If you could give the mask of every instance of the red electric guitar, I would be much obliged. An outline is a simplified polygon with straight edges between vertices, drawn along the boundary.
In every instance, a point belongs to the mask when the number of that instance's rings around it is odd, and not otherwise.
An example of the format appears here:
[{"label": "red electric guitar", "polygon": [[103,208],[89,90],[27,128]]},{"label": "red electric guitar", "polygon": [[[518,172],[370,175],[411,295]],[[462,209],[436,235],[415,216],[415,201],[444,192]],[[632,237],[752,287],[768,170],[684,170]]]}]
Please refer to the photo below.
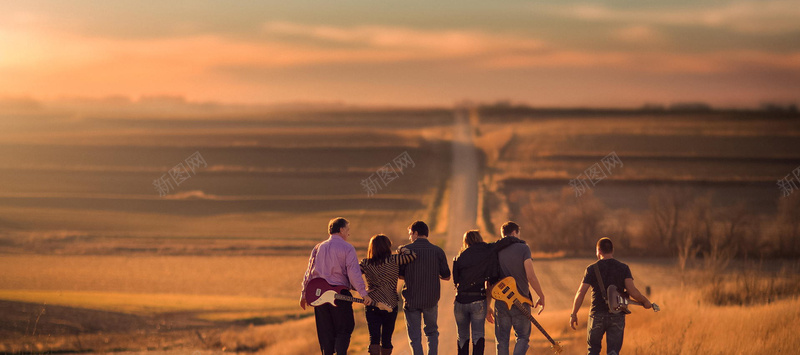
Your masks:
[{"label": "red electric guitar", "polygon": [[[364,303],[365,300],[340,294],[341,291],[348,288],[341,286],[331,286],[324,278],[316,278],[309,281],[305,290],[305,299],[308,304],[315,307],[328,303],[335,306],[334,300],[340,300],[349,302]],[[382,310],[390,312],[394,309],[383,302],[378,302],[375,306]]]}]

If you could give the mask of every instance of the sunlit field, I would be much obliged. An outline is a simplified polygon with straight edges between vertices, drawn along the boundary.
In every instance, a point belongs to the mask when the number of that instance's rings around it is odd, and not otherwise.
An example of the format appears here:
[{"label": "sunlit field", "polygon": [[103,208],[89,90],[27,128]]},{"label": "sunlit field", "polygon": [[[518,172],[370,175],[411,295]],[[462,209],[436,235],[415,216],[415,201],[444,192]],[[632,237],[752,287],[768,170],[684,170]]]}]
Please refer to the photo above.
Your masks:
[{"label": "sunlit field", "polygon": [[[446,244],[450,189],[452,110],[388,110],[266,114],[242,117],[89,117],[79,120],[34,115],[28,122],[6,121],[0,140],[0,292],[0,352],[161,351],[255,352],[269,354],[302,354],[318,352],[312,310],[301,310],[297,303],[308,256],[314,245],[325,238],[328,219],[341,215],[352,221],[351,241],[363,258],[370,235],[386,233],[396,246],[407,242],[407,224],[420,218],[429,222],[436,244]],[[791,324],[799,315],[796,237],[798,196],[781,198],[774,182],[800,165],[793,148],[800,135],[800,121],[763,114],[720,113],[643,115],[626,113],[508,114],[493,109],[475,110],[472,122],[481,161],[481,202],[478,222],[488,240],[496,239],[500,223],[512,218],[522,226],[522,236],[534,251],[534,264],[547,296],[547,309],[537,319],[565,348],[565,354],[584,354],[589,297],[579,313],[579,331],[568,329],[568,312],[586,266],[592,262],[596,238],[606,234],[617,241],[618,259],[630,263],[637,285],[662,307],[660,314],[636,308],[628,320],[624,351],[633,354],[710,354],[790,352],[798,346]],[[162,197],[153,182],[198,151],[207,163]],[[578,197],[569,181],[614,151],[622,163]],[[414,161],[394,180],[368,195],[361,182],[405,152]],[[353,353],[366,351],[368,340],[362,308],[356,305],[357,327],[350,346]],[[534,330],[529,353],[546,353],[548,342]],[[494,348],[493,327],[487,324],[488,348]],[[441,300],[440,308],[451,311],[452,300]],[[395,332],[406,332],[401,314]],[[452,344],[442,344],[444,354]]]},{"label": "sunlit field", "polygon": [[[300,309],[302,282],[313,247],[329,237],[328,222],[339,216],[350,221],[348,241],[362,260],[374,235],[387,234],[394,249],[410,242],[407,228],[418,219],[428,223],[430,242],[444,249],[449,264],[461,252],[464,232],[478,228],[485,242],[499,241],[503,222],[517,222],[547,296],[545,312],[537,318],[570,355],[585,354],[589,297],[580,312],[580,330],[568,329],[568,312],[586,267],[595,260],[595,243],[603,236],[613,239],[617,258],[631,265],[636,284],[664,309],[659,314],[637,308],[627,321],[624,355],[789,354],[800,353],[800,177],[800,7],[797,0],[372,2],[360,1],[195,1],[4,0],[0,6],[0,354],[304,355],[320,353],[313,308]],[[439,307],[439,355],[457,354],[453,280],[443,282]],[[357,304],[349,353],[367,354],[369,340],[363,305]],[[402,310],[393,337],[394,355],[412,355]],[[534,329],[529,354],[550,354],[548,341]],[[486,324],[486,355],[496,354],[493,326]]]},{"label": "sunlit field", "polygon": [[[451,111],[397,111],[274,113],[239,117],[191,115],[184,117],[86,117],[76,120],[49,113],[34,113],[24,121],[2,118],[0,138],[0,269],[0,297],[4,321],[0,331],[1,351],[95,351],[188,348],[220,350],[220,335],[223,330],[250,325],[271,324],[306,318],[314,312],[298,308],[300,284],[312,247],[327,236],[327,220],[340,215],[351,220],[352,242],[363,255],[370,236],[380,233],[388,234],[398,246],[406,241],[406,225],[417,219],[429,220],[437,228],[448,178]],[[187,180],[173,184],[162,197],[153,183],[196,153],[204,160]],[[398,169],[395,178],[369,194],[361,184],[386,163]],[[393,161],[404,153],[410,159],[401,167]]]}]

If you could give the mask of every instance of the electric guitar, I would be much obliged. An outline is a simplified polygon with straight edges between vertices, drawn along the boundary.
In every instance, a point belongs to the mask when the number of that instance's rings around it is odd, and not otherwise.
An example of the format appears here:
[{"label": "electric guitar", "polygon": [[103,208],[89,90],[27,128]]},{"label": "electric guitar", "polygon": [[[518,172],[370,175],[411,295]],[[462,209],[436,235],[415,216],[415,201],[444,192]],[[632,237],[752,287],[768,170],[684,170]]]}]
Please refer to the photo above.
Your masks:
[{"label": "electric guitar", "polygon": [[525,308],[522,304],[527,304],[532,306],[532,302],[524,297],[517,294],[517,289],[515,280],[511,275],[501,280],[492,287],[491,294],[494,299],[505,302],[507,307],[511,309],[512,305],[516,307],[525,314],[528,318],[539,330],[547,339],[552,344],[551,349],[557,354],[561,353],[563,349],[560,345],[560,343],[555,341],[544,329],[532,315]]},{"label": "electric guitar", "polygon": [[[618,288],[614,285],[610,285],[607,290],[608,301],[610,313],[615,313],[613,314],[621,313],[630,314],[631,312],[628,308],[629,305],[635,305],[643,307],[643,304],[635,301],[631,301],[629,298],[624,296],[619,293]],[[654,312],[660,312],[660,307],[656,304],[652,302],[652,308]]]},{"label": "electric guitar", "polygon": [[[335,306],[334,300],[339,300],[358,303],[364,303],[365,300],[340,294],[341,291],[348,288],[341,286],[331,286],[324,278],[316,278],[309,281],[305,290],[305,299],[308,304],[315,307],[328,303]],[[391,312],[393,309],[383,302],[378,302],[375,306],[384,311]]]}]

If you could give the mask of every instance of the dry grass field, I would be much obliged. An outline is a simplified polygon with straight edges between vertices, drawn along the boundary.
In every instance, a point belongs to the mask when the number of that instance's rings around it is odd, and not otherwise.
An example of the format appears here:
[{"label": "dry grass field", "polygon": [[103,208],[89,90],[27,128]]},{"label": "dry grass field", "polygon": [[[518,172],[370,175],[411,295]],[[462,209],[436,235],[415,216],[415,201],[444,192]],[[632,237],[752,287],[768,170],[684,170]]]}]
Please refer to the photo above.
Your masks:
[{"label": "dry grass field", "polygon": [[[84,117],[80,119],[42,114],[20,122],[2,118],[7,127],[0,135],[0,249],[12,253],[25,252],[71,254],[157,253],[162,254],[286,254],[305,255],[325,231],[325,221],[338,214],[352,219],[356,230],[354,242],[361,247],[373,233],[405,234],[405,225],[415,219],[435,215],[447,174],[441,167],[449,162],[446,128],[452,118],[447,110],[268,114],[240,117]],[[373,196],[368,196],[360,183],[403,152],[413,160],[397,179]],[[207,163],[179,185],[173,183],[168,194],[161,198],[152,183],[197,151]]]},{"label": "dry grass field", "polygon": [[[437,220],[442,202],[450,162],[448,137],[453,114],[445,110],[352,111],[344,112],[257,113],[239,116],[190,114],[171,117],[111,113],[97,116],[54,112],[0,118],[0,270],[0,324],[0,351],[97,351],[194,349],[220,351],[230,334],[253,325],[281,323],[295,319],[302,325],[312,313],[297,307],[299,286],[311,248],[326,237],[327,220],[342,215],[352,221],[352,242],[363,255],[368,238],[376,233],[386,233],[399,245],[406,237],[406,226],[415,219]],[[197,151],[207,163],[161,198],[152,183]],[[404,152],[413,160],[396,179],[369,197],[360,182]]]},{"label": "dry grass field", "polygon": [[[386,232],[396,245],[405,243],[407,223],[420,218],[430,222],[438,244],[446,236],[450,172],[452,110],[353,111],[233,116],[141,117],[137,116],[65,118],[57,114],[28,117],[27,121],[0,119],[0,288],[0,352],[251,352],[269,354],[307,354],[317,352],[312,311],[297,307],[299,285],[311,247],[324,238],[327,220],[340,214],[352,221],[352,241],[363,258],[369,236]],[[790,353],[799,346],[793,321],[800,318],[795,258],[765,261],[758,269],[734,257],[743,250],[714,247],[722,240],[763,243],[762,253],[774,252],[773,238],[787,235],[795,208],[790,199],[779,200],[775,181],[800,165],[800,156],[794,150],[800,134],[799,121],[758,115],[749,118],[718,113],[698,115],[558,115],[481,113],[474,128],[483,164],[481,222],[491,236],[507,218],[519,222],[535,256],[535,266],[549,300],[546,311],[537,319],[565,346],[566,354],[584,354],[588,301],[579,315],[581,328],[576,332],[567,327],[569,307],[586,265],[592,262],[594,240],[605,233],[620,241],[618,257],[631,265],[638,287],[651,289],[651,299],[664,308],[659,314],[637,309],[628,319],[626,354],[702,354]],[[679,232],[698,239],[675,239],[690,255],[681,269],[676,247],[651,260],[653,219],[675,191],[686,196]],[[568,185],[570,180],[614,150],[624,164],[578,199]],[[154,189],[152,182],[196,151],[209,163],[162,199]],[[415,164],[372,197],[362,189],[360,182],[405,151]],[[351,350],[364,352],[368,340],[362,312],[357,310]],[[546,340],[533,332],[531,354],[547,352]],[[738,239],[717,239],[735,228]],[[749,218],[729,219],[738,210]],[[405,332],[401,315],[396,332]],[[449,310],[451,299],[439,304]]]},{"label": "dry grass field", "polygon": [[[800,166],[800,156],[794,147],[800,139],[800,119],[778,115],[725,112],[704,113],[612,114],[517,112],[512,114],[489,110],[480,114],[478,145],[485,154],[486,170],[483,185],[487,193],[483,208],[487,225],[496,227],[506,219],[514,219],[537,230],[544,228],[534,215],[554,214],[546,219],[556,220],[561,211],[574,210],[586,218],[595,205],[604,213],[601,217],[598,233],[638,235],[650,233],[643,224],[653,210],[653,196],[681,192],[687,201],[707,198],[713,214],[732,214],[727,211],[739,205],[753,219],[774,219],[782,199],[776,181]],[[582,175],[596,164],[602,167],[602,179],[588,184],[586,191],[579,198],[569,181]],[[619,163],[611,168],[604,167],[602,159],[613,152],[619,157]]]},{"label": "dry grass field", "polygon": [[[493,229],[509,218],[522,224],[524,239],[549,254],[593,255],[593,244],[600,235],[609,235],[621,248],[617,256],[623,260],[633,258],[632,268],[638,287],[652,286],[652,299],[665,310],[657,314],[640,310],[629,317],[624,352],[635,354],[714,354],[793,353],[799,341],[793,323],[799,318],[797,278],[774,272],[782,265],[792,270],[796,254],[783,261],[767,261],[769,272],[734,258],[779,255],[793,245],[784,241],[791,237],[797,220],[797,196],[782,199],[775,181],[800,166],[800,157],[794,148],[800,137],[800,122],[796,118],[735,113],[625,115],[531,112],[511,114],[489,110],[480,114],[479,138],[475,141],[485,155],[483,223]],[[547,296],[551,306],[540,320],[567,348],[566,354],[585,354],[585,306],[579,317],[583,327],[578,333],[567,328],[568,309],[584,268],[591,260],[576,264],[569,259],[537,262],[538,274],[545,275],[544,289],[556,291],[557,298]],[[615,152],[623,163],[607,172],[607,176],[578,197],[568,183],[610,153]],[[671,232],[655,230],[670,212],[676,219]],[[636,256],[653,254],[676,257],[653,263]],[[719,299],[758,300],[751,303],[720,303]],[[660,243],[659,238],[674,236],[677,244]],[[689,265],[681,270],[678,254],[685,256]],[[547,343],[540,337],[538,354],[545,350]]]}]

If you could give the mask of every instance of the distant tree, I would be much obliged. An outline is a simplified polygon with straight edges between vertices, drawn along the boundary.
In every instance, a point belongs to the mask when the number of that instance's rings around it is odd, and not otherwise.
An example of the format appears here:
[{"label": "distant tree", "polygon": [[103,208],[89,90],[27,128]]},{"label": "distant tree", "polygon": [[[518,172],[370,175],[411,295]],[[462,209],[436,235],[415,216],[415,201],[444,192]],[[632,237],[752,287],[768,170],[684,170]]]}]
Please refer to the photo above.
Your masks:
[{"label": "distant tree", "polygon": [[664,255],[675,255],[678,245],[678,240],[684,238],[685,228],[683,218],[690,200],[691,195],[689,191],[685,189],[675,188],[668,188],[664,189],[656,189],[649,197],[649,208],[645,222],[643,233],[643,238],[646,245],[651,246],[649,252]]},{"label": "distant tree", "polygon": [[701,102],[680,102],[670,105],[670,110],[678,112],[707,112],[712,111],[712,108],[709,104]]},{"label": "distant tree", "polygon": [[778,202],[778,211],[775,220],[773,234],[773,238],[778,256],[785,257],[793,257],[800,256],[800,193],[795,193],[787,197],[780,198]]}]

